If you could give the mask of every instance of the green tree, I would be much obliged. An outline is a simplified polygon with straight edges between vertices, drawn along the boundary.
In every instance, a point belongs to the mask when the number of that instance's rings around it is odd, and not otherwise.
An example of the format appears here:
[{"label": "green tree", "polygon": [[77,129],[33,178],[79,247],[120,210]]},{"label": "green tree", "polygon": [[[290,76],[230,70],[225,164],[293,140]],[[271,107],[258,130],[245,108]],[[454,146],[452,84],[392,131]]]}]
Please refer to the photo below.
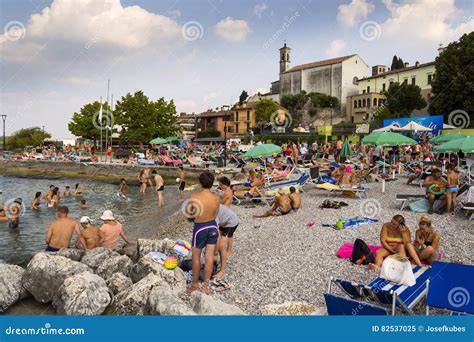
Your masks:
[{"label": "green tree", "polygon": [[392,61],[391,65],[390,70],[395,70],[402,69],[406,66],[404,66],[404,62],[402,58],[395,55],[394,55],[392,59]]},{"label": "green tree", "polygon": [[198,138],[213,138],[220,137],[220,132],[213,128],[209,128],[205,130],[198,133]]},{"label": "green tree", "polygon": [[383,120],[386,119],[396,118],[398,114],[394,114],[390,112],[388,108],[384,106],[379,106],[381,107],[376,107],[370,122],[381,126],[383,124]]},{"label": "green tree", "polygon": [[15,132],[10,136],[6,138],[6,143],[8,148],[13,149],[22,149],[28,146],[35,146],[33,147],[42,146],[43,138],[46,139],[51,138],[51,134],[45,131],[43,136],[43,130],[39,127],[31,127],[29,128],[25,128]]},{"label": "green tree", "polygon": [[277,111],[279,107],[278,106],[273,100],[269,99],[262,99],[257,103],[255,112],[257,125],[270,122],[271,116],[271,115]]},{"label": "green tree", "polygon": [[392,115],[394,115],[397,117],[409,117],[414,109],[418,109],[418,110],[423,108],[427,105],[425,100],[421,97],[421,89],[419,86],[410,84],[404,82],[402,83],[392,83],[384,94],[386,98],[386,106]]},{"label": "green tree", "polygon": [[432,99],[429,106],[429,112],[433,115],[444,115],[446,122],[448,122],[448,118],[450,113],[455,110],[467,112],[466,122],[470,121],[471,127],[474,127],[474,99],[473,95],[474,83],[474,32],[462,36],[458,41],[451,43],[445,48],[435,60],[436,76],[432,81]]},{"label": "green tree", "polygon": [[338,108],[339,106],[339,102],[338,98],[324,93],[319,93],[315,92],[317,93],[310,93],[309,96],[310,97],[313,108],[328,108],[326,107]]},{"label": "green tree", "polygon": [[305,91],[301,91],[300,93],[292,95],[283,95],[280,102],[282,106],[290,110],[298,110],[302,109],[307,102],[309,97],[307,93]]},{"label": "green tree", "polygon": [[115,123],[122,126],[121,138],[134,143],[138,143],[142,146],[151,140],[156,137],[167,137],[175,134],[179,129],[176,123],[176,109],[173,100],[167,102],[163,97],[155,101],[150,101],[148,97],[141,91],[137,91],[133,95],[129,93],[121,98],[117,103],[114,112]]},{"label": "green tree", "polygon": [[[103,111],[102,114],[102,122],[99,122],[100,102],[96,101],[85,105],[80,109],[79,113],[75,112],[72,116],[71,120],[68,124],[68,129],[73,135],[87,139],[96,140],[101,136],[101,126],[103,130],[109,125],[113,123],[113,116],[107,103],[102,104]],[[103,133],[105,135],[104,130]]]},{"label": "green tree", "polygon": [[243,104],[247,99],[249,96],[247,92],[248,91],[243,90],[240,96],[239,97],[239,104]]}]

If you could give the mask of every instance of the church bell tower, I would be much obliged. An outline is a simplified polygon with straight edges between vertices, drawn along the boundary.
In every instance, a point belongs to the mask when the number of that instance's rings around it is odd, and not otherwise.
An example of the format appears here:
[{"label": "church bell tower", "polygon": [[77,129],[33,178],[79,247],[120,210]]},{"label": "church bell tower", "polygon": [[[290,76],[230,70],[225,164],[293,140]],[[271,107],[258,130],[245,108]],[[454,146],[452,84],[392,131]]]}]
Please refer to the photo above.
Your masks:
[{"label": "church bell tower", "polygon": [[290,58],[291,48],[287,47],[286,42],[286,40],[283,47],[279,49],[280,53],[280,74],[288,70],[290,65]]}]

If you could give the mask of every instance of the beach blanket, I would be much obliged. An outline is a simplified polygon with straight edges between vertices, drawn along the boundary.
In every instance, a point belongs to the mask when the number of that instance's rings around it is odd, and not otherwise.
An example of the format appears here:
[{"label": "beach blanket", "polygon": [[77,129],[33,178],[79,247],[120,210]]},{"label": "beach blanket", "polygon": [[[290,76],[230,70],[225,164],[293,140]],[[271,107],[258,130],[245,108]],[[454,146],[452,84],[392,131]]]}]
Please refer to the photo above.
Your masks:
[{"label": "beach blanket", "polygon": [[[339,249],[336,255],[340,258],[347,259],[351,258],[354,246],[354,244],[352,243],[344,243]],[[376,251],[381,248],[383,248],[383,246],[368,245],[369,248],[371,252],[375,255]]]},{"label": "beach blanket", "polygon": [[336,223],[336,228],[339,229],[343,229],[355,227],[372,223],[378,222],[380,220],[364,217],[355,217],[357,218],[342,219],[338,219]]}]

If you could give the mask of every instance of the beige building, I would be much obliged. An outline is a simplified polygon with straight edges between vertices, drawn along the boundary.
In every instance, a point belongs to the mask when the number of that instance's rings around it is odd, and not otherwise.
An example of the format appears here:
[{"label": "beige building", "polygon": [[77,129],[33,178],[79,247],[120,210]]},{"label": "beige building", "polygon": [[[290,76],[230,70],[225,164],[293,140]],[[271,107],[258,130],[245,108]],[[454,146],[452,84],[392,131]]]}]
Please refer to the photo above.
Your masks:
[{"label": "beige building", "polygon": [[[405,68],[391,71],[387,69],[385,65],[377,65],[372,68],[372,76],[358,80],[358,93],[347,97],[347,119],[349,122],[360,123],[366,122],[378,107],[384,104],[385,98],[383,94],[389,87],[393,83],[405,83],[417,85],[421,88],[421,94],[428,104],[431,99],[431,84],[435,74],[435,62],[421,64],[417,61],[414,66],[410,66],[405,62]],[[411,113],[412,116],[427,115],[427,108]]]}]

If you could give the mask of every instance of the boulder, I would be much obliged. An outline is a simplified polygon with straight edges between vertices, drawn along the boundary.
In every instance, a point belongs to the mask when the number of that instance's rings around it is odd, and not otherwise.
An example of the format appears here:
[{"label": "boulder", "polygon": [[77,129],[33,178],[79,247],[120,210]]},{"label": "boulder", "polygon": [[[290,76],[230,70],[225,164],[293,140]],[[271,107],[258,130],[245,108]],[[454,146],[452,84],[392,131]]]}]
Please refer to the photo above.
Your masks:
[{"label": "boulder", "polygon": [[102,247],[98,247],[91,250],[87,251],[83,257],[82,256],[81,262],[93,269],[95,271],[103,261],[109,259],[110,257],[114,255],[118,255],[119,254],[115,252],[110,249]]},{"label": "boulder", "polygon": [[133,262],[136,262],[138,259],[138,253],[137,242],[133,242],[125,245],[117,251],[118,253],[122,255],[126,255],[131,258]]},{"label": "boulder", "polygon": [[43,303],[47,303],[53,301],[53,296],[58,290],[63,283],[65,279],[73,275],[88,271],[92,271],[88,266],[65,257],[45,252],[40,252],[35,255],[28,264],[26,271],[23,276],[23,287],[30,292],[37,301]]},{"label": "boulder", "polygon": [[146,255],[139,260],[132,268],[130,272],[130,277],[134,283],[139,281],[151,273],[158,275],[165,280],[167,284],[171,287],[173,293],[178,294],[186,289],[186,278],[184,272],[178,267],[173,270],[168,270],[164,268],[164,266],[150,256]]},{"label": "boulder", "polygon": [[152,273],[123,291],[118,293],[113,304],[111,313],[117,315],[144,315],[149,296],[154,286],[166,285],[163,279],[159,276]]},{"label": "boulder", "polygon": [[100,263],[95,271],[95,273],[102,277],[102,278],[106,280],[112,276],[113,274],[118,272],[122,273],[126,276],[128,275],[133,265],[131,260],[128,256],[124,255],[120,255],[115,253],[109,257],[105,259]]},{"label": "boulder", "polygon": [[289,315],[293,316],[298,315],[314,315],[316,311],[316,307],[307,303],[301,302],[286,302],[282,304],[272,304],[266,305],[260,308],[261,313],[264,315]]},{"label": "boulder", "polygon": [[5,264],[1,263],[0,266],[0,312],[6,311],[10,306],[14,304],[19,300],[26,297],[27,293],[22,284],[22,278],[25,272],[25,271],[22,267],[15,265]]},{"label": "boulder", "polygon": [[85,251],[80,249],[72,248],[63,248],[56,252],[56,255],[59,255],[65,257],[74,261],[81,261],[81,260],[85,253]]},{"label": "boulder", "polygon": [[131,279],[120,272],[115,272],[117,273],[112,274],[112,276],[108,278],[107,283],[107,285],[114,295],[115,295],[126,290],[131,287],[133,283]]},{"label": "boulder", "polygon": [[229,304],[223,302],[210,296],[198,291],[192,293],[190,301],[192,309],[199,315],[246,315],[246,313],[236,306]]},{"label": "boulder", "polygon": [[137,244],[138,255],[138,259],[139,259],[145,256],[150,252],[161,252],[167,255],[173,254],[173,248],[175,244],[175,241],[168,239],[159,240],[153,239],[138,239]]},{"label": "boulder", "polygon": [[104,280],[96,274],[87,271],[67,278],[56,293],[54,294],[53,305],[57,309],[57,313],[61,315],[78,315],[82,316],[101,315],[112,301],[112,296]]},{"label": "boulder", "polygon": [[194,311],[193,311],[180,299],[175,296],[168,285],[155,286],[150,293],[147,304],[146,313],[152,315],[168,315],[170,316],[195,315]]}]

